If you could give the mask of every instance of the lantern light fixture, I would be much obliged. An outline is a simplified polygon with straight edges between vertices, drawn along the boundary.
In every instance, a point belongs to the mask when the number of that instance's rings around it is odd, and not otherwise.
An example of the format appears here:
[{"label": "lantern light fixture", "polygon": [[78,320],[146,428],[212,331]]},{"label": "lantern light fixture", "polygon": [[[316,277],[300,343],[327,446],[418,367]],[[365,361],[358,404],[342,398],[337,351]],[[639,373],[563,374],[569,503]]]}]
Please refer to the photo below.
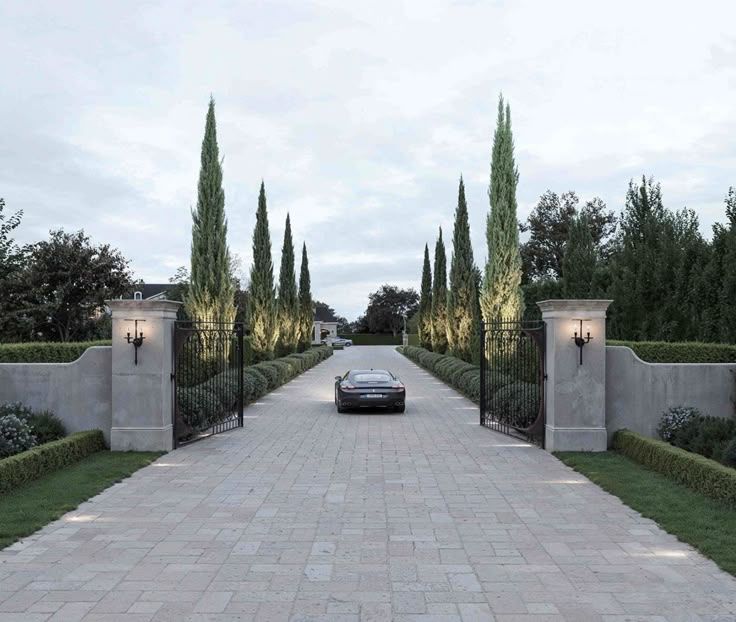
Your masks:
[{"label": "lantern light fixture", "polygon": [[583,321],[590,321],[588,320],[578,319],[579,325],[579,330],[574,331],[574,335],[572,338],[575,344],[579,350],[579,364],[582,365],[583,361],[583,347],[593,339],[590,334],[589,330],[584,337],[583,334]]},{"label": "lantern light fixture", "polygon": [[126,340],[128,344],[132,344],[134,348],[134,363],[137,367],[138,357],[138,350],[143,344],[145,338],[142,330],[138,332],[138,322],[145,322],[145,320],[140,320],[137,319],[133,320],[125,320],[134,322],[134,328],[133,335],[128,331],[126,335]]}]

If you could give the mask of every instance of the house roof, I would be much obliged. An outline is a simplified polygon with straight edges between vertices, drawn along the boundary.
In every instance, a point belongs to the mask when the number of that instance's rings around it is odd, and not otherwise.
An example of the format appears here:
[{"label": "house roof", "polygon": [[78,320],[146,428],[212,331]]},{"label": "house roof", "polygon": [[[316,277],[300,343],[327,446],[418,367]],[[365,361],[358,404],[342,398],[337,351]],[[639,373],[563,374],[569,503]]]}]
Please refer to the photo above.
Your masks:
[{"label": "house roof", "polygon": [[143,300],[159,297],[174,286],[170,283],[157,284],[151,283],[149,284],[137,284],[133,286],[126,297],[131,299],[134,298],[135,292],[141,292]]}]

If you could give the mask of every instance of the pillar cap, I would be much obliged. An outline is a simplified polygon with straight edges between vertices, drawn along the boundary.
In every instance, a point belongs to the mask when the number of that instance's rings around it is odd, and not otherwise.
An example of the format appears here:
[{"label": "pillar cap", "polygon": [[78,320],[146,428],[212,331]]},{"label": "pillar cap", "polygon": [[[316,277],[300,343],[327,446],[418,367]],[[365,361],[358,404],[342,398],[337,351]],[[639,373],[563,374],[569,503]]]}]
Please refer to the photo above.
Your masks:
[{"label": "pillar cap", "polygon": [[605,318],[607,309],[613,300],[601,299],[551,299],[537,302],[538,307],[541,309],[543,318],[561,317],[579,319]]},{"label": "pillar cap", "polygon": [[138,312],[149,313],[176,314],[183,303],[177,301],[165,300],[145,300],[125,299],[105,300],[106,305],[113,313],[120,312],[125,312],[129,313]]}]

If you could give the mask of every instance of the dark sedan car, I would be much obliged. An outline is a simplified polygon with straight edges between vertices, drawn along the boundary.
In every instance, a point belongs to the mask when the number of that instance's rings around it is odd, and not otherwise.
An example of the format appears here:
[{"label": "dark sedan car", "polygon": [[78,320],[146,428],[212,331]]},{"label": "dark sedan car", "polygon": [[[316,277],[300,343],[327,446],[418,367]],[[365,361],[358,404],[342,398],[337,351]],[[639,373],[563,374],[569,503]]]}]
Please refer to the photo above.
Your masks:
[{"label": "dark sedan car", "polygon": [[348,410],[366,407],[384,407],[399,412],[405,412],[405,388],[402,382],[388,370],[350,370],[343,376],[335,376],[335,402],[338,412],[342,413]]}]

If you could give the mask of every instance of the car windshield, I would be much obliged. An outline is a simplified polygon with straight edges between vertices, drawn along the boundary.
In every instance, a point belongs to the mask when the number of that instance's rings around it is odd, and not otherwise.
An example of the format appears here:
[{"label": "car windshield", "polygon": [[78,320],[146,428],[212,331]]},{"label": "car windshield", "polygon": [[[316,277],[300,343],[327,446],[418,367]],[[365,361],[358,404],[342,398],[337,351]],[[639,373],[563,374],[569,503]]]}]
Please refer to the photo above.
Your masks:
[{"label": "car windshield", "polygon": [[392,381],[391,376],[386,373],[374,372],[360,372],[362,373],[357,373],[352,376],[353,380],[359,383],[376,383],[383,382],[387,383]]}]

